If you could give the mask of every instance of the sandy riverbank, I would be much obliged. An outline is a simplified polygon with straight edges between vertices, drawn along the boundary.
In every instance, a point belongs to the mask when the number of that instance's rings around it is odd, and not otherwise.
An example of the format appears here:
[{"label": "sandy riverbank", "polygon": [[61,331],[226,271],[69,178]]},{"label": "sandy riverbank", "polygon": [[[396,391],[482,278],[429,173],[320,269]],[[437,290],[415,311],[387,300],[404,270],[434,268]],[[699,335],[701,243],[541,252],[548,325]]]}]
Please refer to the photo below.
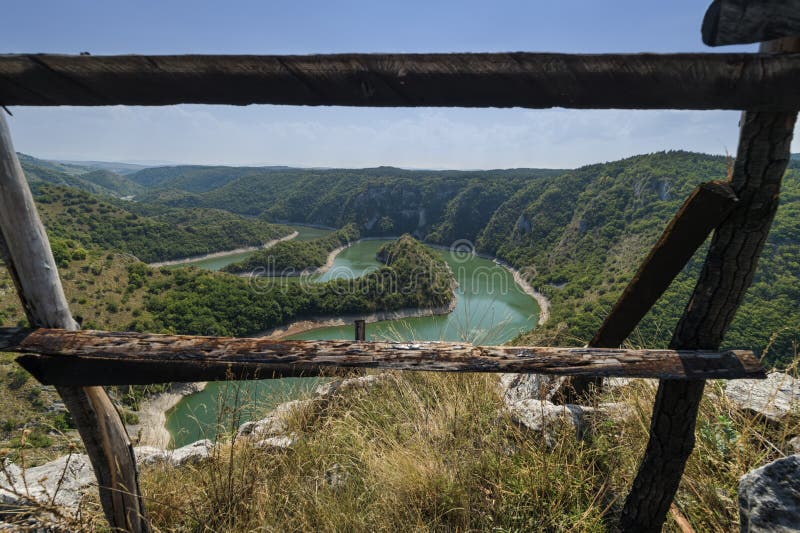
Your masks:
[{"label": "sandy riverbank", "polygon": [[170,446],[171,436],[166,427],[166,413],[177,405],[184,397],[202,391],[206,385],[205,381],[198,383],[176,383],[172,385],[169,391],[152,395],[141,402],[138,414],[139,418],[139,424],[129,428],[129,433],[138,436],[138,445],[151,446],[166,449]]},{"label": "sandy riverbank", "polygon": [[348,248],[354,243],[348,243],[348,244],[335,249],[329,253],[327,258],[325,264],[315,270],[313,274],[322,274],[328,271],[333,265],[337,256],[343,251]]},{"label": "sandy riverbank", "polygon": [[524,292],[535,299],[539,307],[539,314],[537,324],[542,325],[546,323],[550,317],[550,302],[548,298],[541,293],[535,290],[525,279],[520,272],[501,260],[494,258],[494,262],[500,266],[511,272],[514,280]]},{"label": "sandy riverbank", "polygon": [[202,260],[224,257],[241,253],[260,250],[269,248],[280,242],[295,239],[300,233],[295,231],[287,235],[280,238],[269,241],[260,246],[243,247],[235,249],[196,256],[174,260],[159,262],[149,263],[148,266],[156,268],[166,266],[172,266],[194,262]]}]

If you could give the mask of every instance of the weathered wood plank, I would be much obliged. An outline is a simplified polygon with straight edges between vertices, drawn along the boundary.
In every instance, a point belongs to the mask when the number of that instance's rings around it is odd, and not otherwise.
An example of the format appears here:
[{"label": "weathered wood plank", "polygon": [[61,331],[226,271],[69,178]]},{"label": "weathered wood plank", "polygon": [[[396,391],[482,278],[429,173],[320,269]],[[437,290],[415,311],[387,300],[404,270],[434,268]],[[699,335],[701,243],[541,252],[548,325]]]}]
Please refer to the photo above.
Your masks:
[{"label": "weathered wood plank", "polygon": [[[9,131],[4,117],[0,112],[0,242],[0,252],[11,275],[29,322],[34,326],[53,327],[74,330],[78,327],[71,315],[66,301],[45,230],[39,219],[35,205],[12,144]],[[135,459],[129,439],[118,413],[102,387],[59,386],[57,389],[74,420],[90,458],[98,483],[101,503],[112,529],[116,531],[144,532],[149,531],[139,490]]]},{"label": "weathered wood plank", "polygon": [[192,55],[166,56],[77,56],[44,54],[0,55],[0,105],[166,105],[184,103],[230,104],[236,105],[261,104],[365,106],[400,106],[621,108],[730,109],[785,110],[800,107],[800,54],[778,56],[753,54],[565,54],[519,53],[429,54],[353,54],[293,56],[230,56]]},{"label": "weathered wood plank", "polygon": [[623,349],[495,346],[483,347],[463,343],[431,342],[404,343],[345,341],[295,341],[264,338],[234,338],[44,329],[22,332],[15,328],[0,329],[0,349],[26,354],[16,360],[44,384],[138,384],[236,379],[264,379],[280,377],[315,376],[334,368],[368,368],[452,372],[504,372],[602,376],[667,377],[674,379],[757,378],[764,376],[762,368],[751,352],[739,350],[722,351],[629,350]]},{"label": "weathered wood plank", "polygon": [[[739,202],[730,215],[715,232],[704,266],[695,289],[674,333],[670,346],[675,349],[716,349],[721,343],[724,335],[751,283],[778,204],[781,182],[790,158],[790,148],[797,112],[779,113],[745,112],[742,117],[739,143],[730,186],[739,198]],[[632,488],[625,502],[621,517],[621,530],[628,532],[660,532],[695,442],[695,423],[704,387],[704,381],[679,381],[667,379],[660,382],[652,415],[649,442]],[[800,42],[792,39],[762,44],[763,51],[800,50]]]},{"label": "weathered wood plank", "polygon": [[702,35],[704,43],[711,46],[754,43],[800,35],[800,0],[714,0],[707,11],[702,24]]}]

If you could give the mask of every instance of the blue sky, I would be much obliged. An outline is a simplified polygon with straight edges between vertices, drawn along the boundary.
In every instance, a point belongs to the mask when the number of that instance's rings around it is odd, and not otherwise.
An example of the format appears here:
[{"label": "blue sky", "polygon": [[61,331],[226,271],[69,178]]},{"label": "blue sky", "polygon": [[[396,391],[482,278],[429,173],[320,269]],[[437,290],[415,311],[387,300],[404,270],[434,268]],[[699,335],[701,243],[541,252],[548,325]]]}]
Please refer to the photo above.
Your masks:
[{"label": "blue sky", "polygon": [[[685,149],[716,153],[735,152],[738,116],[737,112],[528,110],[317,108],[274,106],[174,106],[159,108],[129,107],[91,108],[13,108],[9,121],[18,151],[49,158],[205,163],[364,167],[384,164],[420,168],[570,167],[663,149]],[[551,0],[463,2],[409,1],[298,1],[222,2],[182,1],[141,2],[26,1],[5,2],[4,52],[34,52],[111,54],[238,53],[430,52],[473,51],[654,52],[704,51],[698,30],[708,1]],[[713,51],[753,51],[751,47],[725,47]]]}]

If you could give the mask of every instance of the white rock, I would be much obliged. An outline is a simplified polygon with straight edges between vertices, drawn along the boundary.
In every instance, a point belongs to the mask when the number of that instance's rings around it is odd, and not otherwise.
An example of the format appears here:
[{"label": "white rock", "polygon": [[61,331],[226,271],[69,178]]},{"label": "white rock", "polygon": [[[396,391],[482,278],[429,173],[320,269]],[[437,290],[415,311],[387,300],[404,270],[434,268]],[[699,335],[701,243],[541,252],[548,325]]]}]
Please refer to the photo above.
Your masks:
[{"label": "white rock", "polygon": [[624,388],[636,383],[637,385],[646,384],[655,389],[659,386],[659,379],[647,378],[637,378],[615,377],[608,377],[603,379],[603,389],[606,391],[613,391],[617,389]]},{"label": "white rock", "polygon": [[254,444],[255,448],[268,449],[286,449],[292,447],[297,441],[297,436],[293,433],[291,434],[282,436],[268,437],[259,441]]},{"label": "white rock", "polygon": [[795,454],[775,461],[750,472],[740,479],[738,493],[741,527],[741,532],[754,533],[773,533],[796,532],[800,531],[800,454]]},{"label": "white rock", "polygon": [[19,497],[15,496],[4,489],[0,489],[0,514],[4,511],[9,511],[18,507],[19,505]]},{"label": "white rock", "polygon": [[628,419],[635,415],[635,409],[630,405],[623,402],[605,402],[599,404],[597,407],[597,411],[609,419],[616,421],[623,421]]},{"label": "white rock", "polygon": [[22,473],[22,470],[19,466],[7,459],[4,459],[2,467],[2,472],[0,472],[0,476],[7,482],[10,480],[13,483],[17,481],[20,477]]},{"label": "white rock", "polygon": [[153,463],[166,461],[168,451],[154,446],[138,446],[133,448],[136,459],[138,465],[148,465]]},{"label": "white rock", "polygon": [[787,442],[789,451],[792,453],[800,453],[800,436],[796,436],[792,438]]},{"label": "white rock", "polygon": [[508,404],[512,404],[519,401],[529,399],[550,401],[560,392],[567,381],[567,378],[563,376],[553,376],[541,374],[525,374],[505,373],[500,375],[500,390],[504,400]]},{"label": "white rock", "polygon": [[565,405],[556,405],[548,401],[528,399],[509,404],[508,409],[514,421],[530,430],[543,435],[548,445],[553,445],[555,436],[567,427],[572,430],[577,438],[583,438],[587,428],[586,420],[587,414],[594,412],[593,408],[569,404]]},{"label": "white rock", "polygon": [[4,531],[19,533],[23,531],[27,533],[54,533],[58,532],[69,531],[69,526],[59,523],[58,518],[48,513],[43,513],[39,512],[36,516],[19,516],[15,518],[9,517],[10,523],[0,519],[0,531]]},{"label": "white rock", "polygon": [[214,447],[214,443],[208,439],[204,439],[176,449],[167,452],[169,464],[173,466],[180,466],[197,464],[209,458]]},{"label": "white rock", "polygon": [[314,391],[314,394],[317,399],[329,399],[339,394],[359,389],[368,389],[390,378],[390,374],[383,373],[362,376],[340,380],[334,380],[323,383],[317,386]]},{"label": "white rock", "polygon": [[791,412],[800,408],[800,381],[784,373],[773,372],[769,374],[765,380],[731,380],[726,384],[725,394],[739,409],[751,411],[763,416],[772,421],[778,422]]},{"label": "white rock", "polygon": [[17,467],[13,471],[11,482],[4,476],[0,476],[0,493],[5,503],[15,502],[24,503],[25,498],[44,503],[53,502],[57,505],[69,508],[77,507],[86,489],[96,485],[94,473],[87,455],[83,454],[71,454],[39,466],[28,468],[23,471]]},{"label": "white rock", "polygon": [[633,378],[617,377],[611,377],[609,378],[604,378],[603,383],[604,388],[608,390],[612,390],[623,387],[627,386],[633,382]]},{"label": "white rock", "polygon": [[307,400],[294,400],[280,404],[263,419],[256,421],[247,422],[241,425],[238,430],[238,437],[248,437],[257,440],[262,440],[267,437],[285,435],[289,430],[288,422],[296,410],[301,410],[313,404],[314,400],[309,399]]},{"label": "white rock", "polygon": [[148,446],[141,446],[134,448],[138,464],[145,465],[161,462],[168,464],[175,467],[196,464],[208,458],[213,450],[214,443],[207,439],[204,439],[173,450],[164,450],[156,447]]}]

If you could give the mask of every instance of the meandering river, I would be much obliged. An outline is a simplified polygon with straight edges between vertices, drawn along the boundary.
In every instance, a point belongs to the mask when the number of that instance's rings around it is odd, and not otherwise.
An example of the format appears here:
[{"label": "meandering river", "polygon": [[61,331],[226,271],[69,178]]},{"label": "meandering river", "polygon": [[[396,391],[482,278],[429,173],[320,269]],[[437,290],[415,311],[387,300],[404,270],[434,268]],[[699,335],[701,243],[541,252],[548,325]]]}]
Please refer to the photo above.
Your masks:
[{"label": "meandering river", "polygon": [[[449,265],[458,281],[455,310],[448,315],[409,318],[372,323],[367,326],[367,340],[429,340],[466,341],[483,344],[501,344],[514,338],[518,333],[532,329],[536,325],[539,309],[535,301],[516,284],[511,273],[491,260],[470,254],[456,254],[444,249],[434,249]],[[282,402],[298,397],[320,382],[318,378],[289,378],[251,382],[210,383],[204,391],[186,397],[168,413],[166,425],[177,447],[204,438],[214,438],[218,427],[228,430]],[[356,277],[379,267],[374,254],[388,240],[363,240],[338,254],[332,267],[317,279],[323,281],[338,277]],[[312,329],[293,335],[291,339],[352,339],[354,334],[353,325]],[[314,238],[326,230],[296,226],[301,238]],[[214,260],[203,260],[193,265],[216,270],[233,261],[221,263]]]}]

